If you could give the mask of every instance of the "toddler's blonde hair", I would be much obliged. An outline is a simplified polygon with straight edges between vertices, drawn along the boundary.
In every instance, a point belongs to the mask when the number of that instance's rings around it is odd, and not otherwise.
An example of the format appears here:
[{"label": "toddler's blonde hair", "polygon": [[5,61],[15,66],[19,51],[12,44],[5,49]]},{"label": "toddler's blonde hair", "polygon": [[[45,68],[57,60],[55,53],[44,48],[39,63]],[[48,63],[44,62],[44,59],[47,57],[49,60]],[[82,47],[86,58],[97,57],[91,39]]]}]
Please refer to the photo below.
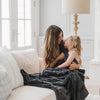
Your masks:
[{"label": "toddler's blonde hair", "polygon": [[76,50],[77,50],[77,51],[80,57],[81,55],[81,49],[82,51],[81,44],[81,40],[79,36],[75,35],[74,36],[70,36],[72,44],[72,48]]}]

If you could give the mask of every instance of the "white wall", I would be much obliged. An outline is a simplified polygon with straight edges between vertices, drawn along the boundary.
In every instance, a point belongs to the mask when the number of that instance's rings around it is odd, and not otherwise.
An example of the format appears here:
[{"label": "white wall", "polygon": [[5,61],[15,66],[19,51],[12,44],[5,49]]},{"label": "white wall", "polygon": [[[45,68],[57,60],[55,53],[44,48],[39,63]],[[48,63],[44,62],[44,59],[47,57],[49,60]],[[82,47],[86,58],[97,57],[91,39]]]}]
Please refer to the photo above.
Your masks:
[{"label": "white wall", "polygon": [[40,0],[40,35],[44,35],[45,34],[45,30],[48,29],[46,28],[53,24],[57,25],[61,27],[63,29],[64,33],[66,33],[68,29],[66,26],[67,26],[67,21],[68,23],[67,19],[68,15],[62,15],[61,8],[61,0]]},{"label": "white wall", "polygon": [[[63,29],[65,35],[69,33],[73,33],[74,31],[73,27],[74,27],[72,23],[74,19],[73,15],[63,15],[61,9],[61,0],[40,0],[40,35],[44,35],[45,33],[45,31],[49,25],[54,24],[58,25],[59,26]],[[91,9],[90,14],[83,14],[79,15],[79,19],[80,23],[78,26],[79,26],[79,30],[78,31],[79,35],[83,36],[87,36],[85,37],[89,36],[93,37],[94,31],[94,0],[90,0],[91,2]]]},{"label": "white wall", "polygon": [[[39,54],[41,57],[41,45],[43,41],[46,29],[51,25],[54,24],[59,26],[63,29],[64,33],[64,38],[68,37],[67,36],[67,35],[74,34],[74,25],[71,23],[75,20],[74,19],[73,15],[63,15],[61,11],[61,0],[40,0],[40,33],[39,33],[40,35],[38,49]],[[82,42],[83,52],[82,50],[82,55],[83,65],[86,70],[86,73],[88,76],[89,72],[89,62],[94,56],[94,10],[95,12],[94,8],[95,8],[94,2],[96,1],[92,0],[89,0],[91,1],[90,8],[91,6],[90,10],[90,14],[79,14],[78,21],[80,21],[80,24],[77,26],[79,27],[78,34],[81,38]]]}]

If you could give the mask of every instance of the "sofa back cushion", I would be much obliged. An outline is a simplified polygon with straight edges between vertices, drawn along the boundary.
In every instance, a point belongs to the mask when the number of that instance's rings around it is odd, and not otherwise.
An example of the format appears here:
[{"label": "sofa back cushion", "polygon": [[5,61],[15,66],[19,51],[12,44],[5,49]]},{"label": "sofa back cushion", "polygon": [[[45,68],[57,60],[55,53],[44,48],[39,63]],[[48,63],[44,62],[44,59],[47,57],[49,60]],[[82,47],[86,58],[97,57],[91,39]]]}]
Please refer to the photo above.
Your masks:
[{"label": "sofa back cushion", "polygon": [[20,69],[24,69],[27,73],[31,74],[35,73],[39,73],[39,59],[37,53],[35,49],[28,49],[26,50],[20,50],[12,51],[12,54],[16,60],[17,63]]},{"label": "sofa back cushion", "polygon": [[6,100],[9,95],[10,94],[12,90],[12,86],[11,81],[6,70],[5,69],[1,64],[0,67],[0,100]]},{"label": "sofa back cushion", "polygon": [[22,85],[23,85],[23,78],[21,74],[15,59],[14,58],[11,54],[9,50],[6,48],[4,48],[0,47],[0,64],[4,66],[11,80],[12,84],[12,89],[13,89]]}]

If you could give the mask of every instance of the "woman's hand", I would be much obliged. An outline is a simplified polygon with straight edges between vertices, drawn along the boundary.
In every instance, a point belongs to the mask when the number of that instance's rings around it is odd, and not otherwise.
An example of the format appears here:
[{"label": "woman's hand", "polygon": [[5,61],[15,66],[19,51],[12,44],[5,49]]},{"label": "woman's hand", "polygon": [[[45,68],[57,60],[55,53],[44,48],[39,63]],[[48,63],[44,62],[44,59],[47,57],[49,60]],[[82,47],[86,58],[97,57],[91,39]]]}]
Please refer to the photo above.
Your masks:
[{"label": "woman's hand", "polygon": [[76,67],[72,66],[68,68],[71,70],[74,70],[75,68]]},{"label": "woman's hand", "polygon": [[64,53],[62,52],[57,58],[57,60],[64,59]]},{"label": "woman's hand", "polygon": [[79,68],[78,64],[77,64],[73,62],[70,66],[69,69],[71,70],[78,69]]}]

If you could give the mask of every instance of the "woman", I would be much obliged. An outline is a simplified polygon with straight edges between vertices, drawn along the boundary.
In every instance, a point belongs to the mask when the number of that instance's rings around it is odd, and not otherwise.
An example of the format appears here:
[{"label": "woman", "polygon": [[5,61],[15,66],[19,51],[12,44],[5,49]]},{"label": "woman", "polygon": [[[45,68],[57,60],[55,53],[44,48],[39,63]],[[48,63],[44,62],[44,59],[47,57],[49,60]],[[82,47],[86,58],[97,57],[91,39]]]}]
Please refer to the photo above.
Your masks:
[{"label": "woman", "polygon": [[[73,61],[74,63],[69,66],[71,70],[67,67],[60,68],[56,67],[64,62],[65,62],[68,57],[68,50],[65,49],[63,45],[63,31],[59,27],[55,25],[52,25],[47,29],[45,38],[44,42],[44,46],[42,54],[43,54],[43,60],[45,68],[42,73],[28,74],[23,70],[21,70],[22,75],[24,80],[24,84],[27,85],[36,86],[45,88],[49,88],[55,91],[55,92],[57,99],[58,100],[84,100],[85,98],[88,94],[88,92],[85,87],[84,82],[84,70],[80,70],[77,62]],[[73,70],[73,66],[75,69],[75,66],[77,70]]]},{"label": "woman", "polygon": [[[61,49],[65,49],[63,43],[63,32],[61,28],[55,25],[52,25],[47,29],[44,41],[44,51],[43,49],[42,54],[44,66],[46,68],[54,67],[59,60],[64,58],[64,53],[63,52],[61,53],[60,54],[61,50]],[[73,64],[70,65],[70,69],[73,70],[73,68],[77,68],[75,69],[79,68],[79,67],[80,64],[81,66],[81,61],[80,59],[79,65],[77,64],[76,65],[73,61]]]}]

